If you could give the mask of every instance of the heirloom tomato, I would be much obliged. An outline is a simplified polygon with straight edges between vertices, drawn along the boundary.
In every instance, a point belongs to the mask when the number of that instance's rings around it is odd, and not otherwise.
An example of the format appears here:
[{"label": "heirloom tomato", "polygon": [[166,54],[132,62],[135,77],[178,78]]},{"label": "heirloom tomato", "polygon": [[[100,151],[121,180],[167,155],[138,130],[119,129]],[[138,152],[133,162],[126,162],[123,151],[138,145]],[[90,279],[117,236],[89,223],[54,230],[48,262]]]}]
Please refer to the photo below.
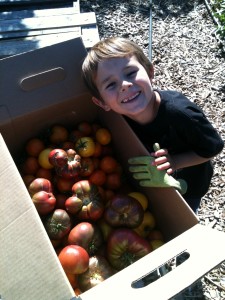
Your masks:
[{"label": "heirloom tomato", "polygon": [[61,250],[58,255],[59,260],[63,268],[66,273],[76,274],[80,274],[85,272],[88,269],[89,265],[89,256],[86,250],[83,248],[77,245],[68,245]]},{"label": "heirloom tomato", "polygon": [[71,149],[66,150],[60,149],[53,149],[49,154],[49,161],[55,168],[56,173],[60,176],[64,178],[73,178],[78,176],[80,172],[81,168],[81,157],[77,154],[75,150]]},{"label": "heirloom tomato", "polygon": [[120,194],[116,194],[108,203],[106,209],[105,207],[104,218],[108,224],[114,227],[118,227],[123,226],[131,228],[134,228],[138,226],[142,223],[144,215],[144,211],[143,208],[139,202],[135,199],[127,195]]},{"label": "heirloom tomato", "polygon": [[72,225],[70,217],[66,211],[62,209],[56,209],[49,215],[48,215],[44,221],[44,225],[49,238],[55,240],[63,238],[70,230]]},{"label": "heirloom tomato", "polygon": [[113,267],[117,270],[121,270],[130,265],[139,259],[143,257],[152,251],[152,247],[148,241],[141,237],[135,232],[131,229],[127,228],[120,228],[113,231],[110,235],[107,242],[107,256],[108,260]]},{"label": "heirloom tomato", "polygon": [[82,202],[82,207],[80,211],[76,215],[79,219],[84,220],[91,220],[95,221],[101,217],[104,211],[104,202],[97,186],[89,181],[90,180],[83,180],[76,182],[72,187],[72,191],[73,195],[79,198]]},{"label": "heirloom tomato", "polygon": [[113,270],[109,263],[108,262],[103,256],[97,255],[95,256],[90,257],[89,262],[89,267],[86,272],[83,273],[78,276],[78,284],[82,291],[84,292],[88,290],[102,282],[114,274]]},{"label": "heirloom tomato", "polygon": [[95,255],[98,250],[103,243],[103,236],[100,230],[97,225],[87,222],[81,222],[72,228],[68,236],[68,243],[72,245],[73,244],[78,245],[82,247],[87,251],[89,255]]},{"label": "heirloom tomato", "polygon": [[52,184],[48,179],[42,178],[35,178],[30,184],[28,187],[28,190],[31,196],[32,196],[36,193],[42,191],[49,192],[47,193],[52,193],[53,189]]},{"label": "heirloom tomato", "polygon": [[32,197],[33,204],[34,204],[37,210],[40,215],[45,215],[51,212],[52,212],[55,207],[56,201],[56,199],[53,194],[42,190],[34,194]]}]

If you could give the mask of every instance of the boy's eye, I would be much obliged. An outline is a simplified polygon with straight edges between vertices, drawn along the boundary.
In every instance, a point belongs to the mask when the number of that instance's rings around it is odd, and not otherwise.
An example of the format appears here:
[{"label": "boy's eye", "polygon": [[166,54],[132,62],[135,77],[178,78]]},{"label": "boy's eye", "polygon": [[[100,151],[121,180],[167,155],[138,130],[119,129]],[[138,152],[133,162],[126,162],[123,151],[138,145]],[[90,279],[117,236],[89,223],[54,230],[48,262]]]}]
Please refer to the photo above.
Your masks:
[{"label": "boy's eye", "polygon": [[109,83],[106,87],[106,89],[113,88],[115,86],[115,82],[113,82]]},{"label": "boy's eye", "polygon": [[135,76],[137,72],[136,70],[132,70],[134,71],[130,71],[127,75],[129,77]]}]

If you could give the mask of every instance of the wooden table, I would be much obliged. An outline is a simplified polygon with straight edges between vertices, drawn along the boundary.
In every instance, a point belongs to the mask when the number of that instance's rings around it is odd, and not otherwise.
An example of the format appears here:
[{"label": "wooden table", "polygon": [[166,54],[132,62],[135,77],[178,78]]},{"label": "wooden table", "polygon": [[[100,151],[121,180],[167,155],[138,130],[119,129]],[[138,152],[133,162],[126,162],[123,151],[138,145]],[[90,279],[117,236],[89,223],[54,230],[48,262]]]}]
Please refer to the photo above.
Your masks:
[{"label": "wooden table", "polygon": [[0,0],[0,58],[2,58],[13,55],[33,50],[81,36],[83,40],[84,44],[87,49],[93,45],[99,40],[99,36],[96,21],[96,17],[94,12],[84,13],[80,13],[80,7],[79,0],[67,1],[69,0],[50,0],[46,1],[34,0]]}]

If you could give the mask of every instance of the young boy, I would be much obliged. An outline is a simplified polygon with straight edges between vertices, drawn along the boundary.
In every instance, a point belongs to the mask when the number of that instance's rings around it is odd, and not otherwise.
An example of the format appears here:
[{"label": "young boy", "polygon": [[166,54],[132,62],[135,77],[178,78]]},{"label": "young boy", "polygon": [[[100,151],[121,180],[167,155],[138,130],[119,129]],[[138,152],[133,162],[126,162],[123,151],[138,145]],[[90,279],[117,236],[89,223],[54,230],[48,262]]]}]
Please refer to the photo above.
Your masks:
[{"label": "young boy", "polygon": [[[199,206],[201,199],[208,190],[213,173],[213,169],[211,159],[219,153],[223,149],[224,143],[217,132],[210,123],[200,108],[180,93],[173,91],[168,91],[154,90],[152,86],[152,82],[154,74],[153,66],[140,48],[133,42],[123,38],[115,38],[106,39],[97,43],[89,52],[83,63],[82,70],[82,74],[86,84],[93,96],[92,101],[106,111],[112,110],[124,116],[137,135],[150,152],[155,159],[152,164],[156,166],[159,171],[164,170],[175,178],[180,178],[185,180],[187,184],[187,191],[183,196],[191,208],[196,212]],[[154,151],[152,147],[157,142],[160,146],[160,150]]]}]

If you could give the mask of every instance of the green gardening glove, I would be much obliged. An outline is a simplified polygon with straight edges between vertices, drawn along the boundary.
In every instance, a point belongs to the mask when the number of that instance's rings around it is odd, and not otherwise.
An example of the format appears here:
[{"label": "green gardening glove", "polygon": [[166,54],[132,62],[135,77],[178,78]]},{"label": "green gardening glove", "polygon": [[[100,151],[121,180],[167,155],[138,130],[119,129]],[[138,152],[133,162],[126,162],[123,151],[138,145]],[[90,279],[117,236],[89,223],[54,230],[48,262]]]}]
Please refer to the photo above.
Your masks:
[{"label": "green gardening glove", "polygon": [[[151,164],[155,159],[154,157],[148,156],[140,156],[138,157],[131,158],[127,161],[131,166],[129,167],[129,171],[133,173],[133,178],[140,181],[139,182],[140,186],[147,187],[173,187],[178,190],[181,194],[185,194],[187,190],[187,184],[185,180],[180,179],[176,180],[164,170],[159,171],[156,166],[152,166]],[[158,144],[154,144],[154,146],[153,147],[155,151],[159,150],[160,148]]]}]

